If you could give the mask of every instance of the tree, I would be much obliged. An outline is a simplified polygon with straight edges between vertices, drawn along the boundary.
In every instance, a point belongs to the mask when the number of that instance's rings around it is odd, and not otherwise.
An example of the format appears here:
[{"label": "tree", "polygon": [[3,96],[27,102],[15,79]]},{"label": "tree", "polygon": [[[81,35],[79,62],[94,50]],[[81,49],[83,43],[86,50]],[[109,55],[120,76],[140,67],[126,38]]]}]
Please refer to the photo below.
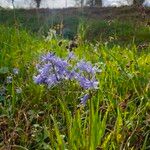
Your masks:
[{"label": "tree", "polygon": [[84,3],[84,0],[75,0],[76,7],[77,6],[83,7]]},{"label": "tree", "polygon": [[87,4],[92,7],[93,6],[101,6],[102,4],[102,0],[87,0]]},{"label": "tree", "polygon": [[41,3],[41,0],[34,0],[35,4],[36,2],[36,7],[39,8]]},{"label": "tree", "polygon": [[94,7],[94,0],[87,0],[87,4],[92,7],[93,5]]},{"label": "tree", "polygon": [[14,9],[14,0],[12,0],[12,3]]},{"label": "tree", "polygon": [[102,4],[102,0],[95,0],[95,5],[97,6],[101,6]]},{"label": "tree", "polygon": [[136,5],[142,5],[144,1],[145,0],[133,0],[133,4]]}]

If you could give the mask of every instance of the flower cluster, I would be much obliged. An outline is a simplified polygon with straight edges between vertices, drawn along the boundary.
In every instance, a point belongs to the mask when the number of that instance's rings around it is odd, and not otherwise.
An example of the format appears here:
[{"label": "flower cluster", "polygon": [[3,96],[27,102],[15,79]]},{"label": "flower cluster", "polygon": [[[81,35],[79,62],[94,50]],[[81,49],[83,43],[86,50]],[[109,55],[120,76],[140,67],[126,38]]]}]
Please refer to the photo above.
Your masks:
[{"label": "flower cluster", "polygon": [[47,87],[51,87],[56,85],[61,81],[67,78],[68,74],[68,69],[67,69],[69,65],[67,61],[60,58],[54,55],[56,54],[53,53],[49,53],[41,57],[41,63],[37,65],[38,75],[36,76],[34,76],[34,82],[38,84],[45,84],[49,86]]},{"label": "flower cluster", "polygon": [[[61,82],[65,80],[73,80],[77,82],[83,89],[87,91],[95,89],[97,89],[99,84],[97,80],[96,79],[96,73],[100,71],[99,70],[96,66],[93,67],[91,63],[83,60],[78,61],[75,66],[71,65],[70,60],[76,58],[73,52],[70,52],[67,58],[65,59],[58,57],[53,53],[49,53],[41,57],[40,62],[37,66],[37,70],[38,74],[37,75],[33,77],[35,83],[38,84],[44,84],[48,86],[50,88],[57,85]],[[85,104],[86,101],[89,97],[87,93],[82,99],[81,97],[81,104]]]},{"label": "flower cluster", "polygon": [[97,72],[101,71],[95,66],[93,67],[91,63],[89,62],[87,62],[83,60],[82,60],[78,62],[75,68],[75,70],[79,71],[78,72],[78,75],[76,79],[79,83],[81,87],[87,90],[93,89],[97,89],[98,87],[98,81],[97,81],[95,76]]}]

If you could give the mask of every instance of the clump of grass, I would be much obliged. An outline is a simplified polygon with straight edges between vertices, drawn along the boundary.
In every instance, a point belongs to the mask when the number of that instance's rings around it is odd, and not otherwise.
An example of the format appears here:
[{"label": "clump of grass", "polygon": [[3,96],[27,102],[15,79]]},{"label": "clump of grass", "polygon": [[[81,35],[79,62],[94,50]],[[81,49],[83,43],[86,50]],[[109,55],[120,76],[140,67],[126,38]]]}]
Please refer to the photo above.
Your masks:
[{"label": "clump of grass", "polygon": [[84,39],[86,39],[90,41],[97,41],[101,40],[102,41],[109,42],[111,45],[116,44],[127,45],[132,44],[133,40],[135,45],[136,43],[137,45],[141,43],[149,42],[150,36],[149,38],[150,32],[149,27],[147,27],[143,25],[139,25],[136,23],[131,21],[127,22],[126,21],[122,22],[115,20],[111,20],[113,21],[94,21],[90,22],[87,29],[86,28]]},{"label": "clump of grass", "polygon": [[[66,47],[69,43],[69,41],[62,39],[62,45],[58,44],[60,40],[56,38],[49,41],[28,34],[26,31],[8,27],[0,26],[0,81],[0,145],[1,149],[92,149],[149,149],[149,140],[150,136],[149,131],[149,111],[150,101],[149,103],[150,93],[149,73],[150,55],[148,50],[139,52],[134,44],[132,44],[130,49],[115,45],[111,48],[106,44],[99,43],[93,44],[86,42],[79,43],[77,48],[73,49],[74,53],[80,58],[84,58],[93,63],[99,63],[102,70],[102,73],[98,75],[99,86],[98,91],[94,93],[92,97],[85,106],[78,106],[79,102],[79,90],[76,85],[66,85],[66,88],[60,88],[48,89],[43,85],[36,85],[33,81],[33,76],[35,73],[35,66],[41,53],[49,52],[56,52],[57,55],[63,58],[67,55]],[[19,72],[14,75],[14,68],[18,68]],[[10,82],[6,82],[8,78]],[[21,89],[20,91],[16,89]]]}]

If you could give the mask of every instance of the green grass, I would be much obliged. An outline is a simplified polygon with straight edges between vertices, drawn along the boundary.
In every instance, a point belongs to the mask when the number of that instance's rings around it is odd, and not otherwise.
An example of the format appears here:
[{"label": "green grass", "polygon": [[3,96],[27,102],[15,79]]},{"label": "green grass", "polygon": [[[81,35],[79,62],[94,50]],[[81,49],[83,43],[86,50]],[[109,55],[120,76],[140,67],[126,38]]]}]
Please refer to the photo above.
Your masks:
[{"label": "green grass", "polygon": [[[68,40],[62,40],[63,42],[62,47],[58,46],[59,39],[53,39],[50,41],[46,41],[42,38],[30,34],[23,29],[18,30],[17,28],[0,26],[0,97],[0,149],[10,149],[21,150],[32,149],[47,150],[49,149],[88,150],[102,149],[107,150],[130,149],[136,150],[137,149],[149,149],[150,128],[149,124],[150,114],[150,80],[150,66],[149,68],[150,61],[149,44],[145,51],[140,51],[133,42],[129,49],[116,45],[110,48],[106,43],[104,44],[98,42],[94,44],[88,42],[80,41],[78,47],[74,50],[76,55],[80,58],[84,58],[94,63],[99,62],[101,65],[102,73],[98,75],[99,85],[98,91],[94,93],[92,97],[88,102],[85,107],[81,106],[79,108],[79,98],[81,93],[83,92],[81,88],[73,84],[63,84],[60,86],[50,89],[44,86],[36,85],[33,81],[33,76],[35,75],[36,71],[35,67],[41,54],[50,51],[56,52],[58,56],[64,57],[68,54],[65,47],[69,44]],[[11,84],[6,84],[6,78],[11,75],[13,79]],[[17,68],[20,70],[18,75],[14,75],[12,72],[12,68]],[[23,93],[19,94],[16,93],[16,88],[21,88]]]},{"label": "green grass", "polygon": [[103,41],[108,42],[112,45],[116,44],[127,45],[132,44],[134,40],[134,44],[138,45],[142,43],[149,43],[150,41],[150,28],[138,23],[136,23],[130,20],[128,22],[126,21],[121,21],[121,22],[116,20],[108,22],[109,21],[98,21],[94,20],[96,21],[91,21],[86,29],[85,37],[84,38],[90,41],[95,41],[99,40]]}]

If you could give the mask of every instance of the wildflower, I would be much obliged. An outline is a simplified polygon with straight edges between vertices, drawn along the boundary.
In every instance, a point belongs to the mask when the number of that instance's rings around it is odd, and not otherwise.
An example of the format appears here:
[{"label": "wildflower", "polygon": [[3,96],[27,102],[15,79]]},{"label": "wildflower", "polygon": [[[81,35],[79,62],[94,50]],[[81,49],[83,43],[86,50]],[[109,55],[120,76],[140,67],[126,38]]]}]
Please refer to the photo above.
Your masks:
[{"label": "wildflower", "polygon": [[48,61],[52,61],[51,60],[56,58],[54,53],[49,53],[47,54],[42,56],[41,59],[42,62]]},{"label": "wildflower", "polygon": [[73,52],[69,52],[68,58],[67,59],[68,61],[74,58],[75,58],[75,56]]},{"label": "wildflower", "polygon": [[[82,60],[78,62],[74,68],[68,61],[71,59],[75,58],[74,53],[72,52],[70,52],[68,56],[65,60],[59,57],[58,57],[53,53],[49,53],[41,57],[41,63],[36,66],[38,74],[37,75],[33,77],[33,79],[36,84],[44,84],[48,86],[50,88],[57,85],[61,82],[65,80],[72,80],[77,81],[80,86],[85,90],[89,92],[98,88],[98,86],[99,82],[96,79],[96,73],[101,71],[95,66],[97,65],[94,66],[89,62]],[[85,104],[88,98],[89,99],[91,96],[89,94],[85,94],[81,99],[81,104]]]},{"label": "wildflower", "polygon": [[68,65],[67,61],[55,56],[55,54],[53,53],[49,53],[46,55],[42,56],[42,60],[41,58],[42,62],[53,65],[54,66],[56,66],[60,68],[64,68],[68,66]]},{"label": "wildflower", "polygon": [[46,78],[45,78],[40,74],[38,75],[33,77],[34,83],[38,84],[42,84],[45,83]]},{"label": "wildflower", "polygon": [[66,71],[66,78],[67,80],[71,80],[76,78],[77,75],[78,77],[78,73],[77,73],[73,70],[71,71]]},{"label": "wildflower", "polygon": [[87,90],[92,89],[97,89],[98,87],[99,82],[97,81],[95,80],[97,79],[91,79],[91,80],[86,78],[82,76],[78,76],[77,79],[81,87],[85,88],[83,89],[89,89]]},{"label": "wildflower", "polygon": [[45,81],[45,83],[49,86],[47,87],[51,87],[57,84],[58,84],[59,80],[58,76],[57,78],[55,74],[53,74],[49,76]]},{"label": "wildflower", "polygon": [[85,94],[81,99],[81,104],[85,105],[87,101],[90,97],[90,95],[89,94]]},{"label": "wildflower", "polygon": [[7,85],[8,84],[12,83],[12,77],[11,76],[7,76],[6,81]]},{"label": "wildflower", "polygon": [[18,68],[14,68],[13,71],[13,72],[16,76],[19,72],[19,69]]},{"label": "wildflower", "polygon": [[77,63],[76,69],[79,69],[81,73],[82,72],[84,71],[93,75],[97,74],[95,73],[99,71],[99,70],[95,65],[94,68],[90,62],[86,62],[83,60],[81,60],[81,61]]},{"label": "wildflower", "polygon": [[69,73],[67,68],[69,65],[67,61],[68,60],[64,60],[54,55],[54,53],[49,53],[47,54],[42,56],[41,60],[42,64],[39,64],[37,65],[37,69],[39,74],[33,78],[34,82],[38,84],[46,84],[50,87],[54,86],[55,85],[59,82],[65,79],[67,79],[67,76]]}]

